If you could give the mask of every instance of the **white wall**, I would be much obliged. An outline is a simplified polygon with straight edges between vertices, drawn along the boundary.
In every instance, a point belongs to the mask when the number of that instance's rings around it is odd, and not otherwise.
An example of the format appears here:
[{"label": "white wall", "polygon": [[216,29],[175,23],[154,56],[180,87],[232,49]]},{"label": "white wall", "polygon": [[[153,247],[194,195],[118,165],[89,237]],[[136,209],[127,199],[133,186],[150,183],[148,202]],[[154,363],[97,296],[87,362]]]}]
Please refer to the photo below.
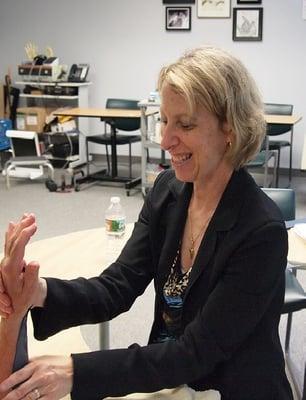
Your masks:
[{"label": "white wall", "polygon": [[[302,18],[302,0],[261,0],[264,9],[263,42],[232,42],[232,19],[199,19],[196,15],[196,5],[192,6],[192,32],[170,32],[165,30],[165,7],[160,0],[0,0],[0,76],[4,76],[9,66],[16,77],[16,65],[25,58],[24,45],[30,41],[35,42],[42,52],[48,44],[53,48],[61,63],[70,65],[75,62],[87,62],[91,64],[90,77],[93,83],[90,90],[90,106],[103,107],[107,97],[145,98],[155,86],[156,78],[161,65],[178,57],[185,49],[204,44],[212,44],[220,46],[234,53],[246,64],[253,74],[262,92],[265,102],[294,103],[294,113],[302,115],[304,119],[296,126],[294,137],[294,167],[299,169],[306,124],[305,103],[306,75],[306,22]],[[91,121],[91,132],[100,133],[103,126],[97,121]],[[287,167],[287,151],[283,151],[282,165]],[[236,0],[232,0],[232,7],[236,6]]]}]

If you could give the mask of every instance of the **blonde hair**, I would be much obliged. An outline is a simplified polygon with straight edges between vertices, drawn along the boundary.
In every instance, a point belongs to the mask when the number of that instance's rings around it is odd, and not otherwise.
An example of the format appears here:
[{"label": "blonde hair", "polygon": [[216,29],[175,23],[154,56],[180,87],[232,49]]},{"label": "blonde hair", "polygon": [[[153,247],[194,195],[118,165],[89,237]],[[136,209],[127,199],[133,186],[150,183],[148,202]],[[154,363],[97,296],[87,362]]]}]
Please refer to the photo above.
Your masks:
[{"label": "blonde hair", "polygon": [[174,63],[162,68],[159,75],[158,88],[160,92],[163,85],[167,83],[186,99],[190,112],[195,111],[196,106],[202,106],[215,115],[221,123],[227,122],[233,133],[233,139],[228,149],[227,156],[234,168],[238,169],[252,159],[259,150],[265,135],[266,126],[262,100],[255,82],[242,62],[223,50],[215,47],[206,46],[189,51]]}]

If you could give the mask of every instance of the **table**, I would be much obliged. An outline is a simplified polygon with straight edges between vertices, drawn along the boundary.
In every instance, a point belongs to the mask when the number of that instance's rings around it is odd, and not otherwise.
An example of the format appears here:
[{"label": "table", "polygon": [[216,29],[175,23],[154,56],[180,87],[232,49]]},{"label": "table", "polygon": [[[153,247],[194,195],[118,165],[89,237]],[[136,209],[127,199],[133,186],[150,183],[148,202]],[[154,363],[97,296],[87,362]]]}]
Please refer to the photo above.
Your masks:
[{"label": "table", "polygon": [[61,116],[83,117],[92,118],[98,118],[102,121],[108,121],[111,126],[111,175],[106,175],[105,170],[91,174],[77,180],[77,183],[82,183],[88,181],[103,181],[120,182],[124,183],[128,194],[130,189],[141,183],[141,178],[139,177],[133,179],[126,177],[118,177],[117,162],[116,128],[112,122],[115,118],[140,118],[141,114],[140,110],[119,109],[103,108],[71,108],[73,109],[62,110],[58,112],[54,113],[54,115]]},{"label": "table", "polygon": [[306,240],[305,240],[298,235],[291,229],[288,233],[289,246],[288,257],[288,262],[293,265],[297,265],[306,269]]},{"label": "table", "polygon": [[[81,276],[88,278],[99,275],[117,256],[131,234],[134,224],[131,223],[126,225],[126,231],[124,236],[118,240],[118,245],[108,252],[106,250],[107,239],[104,227],[100,228],[74,232],[67,234],[32,242],[27,246],[25,257],[26,261],[37,260],[40,264],[40,276],[53,277],[64,279],[72,279]],[[51,337],[44,341],[36,341],[33,336],[33,330],[30,317],[28,320],[29,344],[29,352],[30,356],[46,354],[66,354],[90,351],[83,338],[81,332],[80,327],[74,327],[59,333]],[[109,322],[100,324],[100,348],[109,348]],[[0,254],[1,259],[4,255]]]},{"label": "table", "polygon": [[301,121],[302,117],[303,116],[293,115],[280,115],[266,114],[265,117],[266,123],[269,124],[285,124],[294,125],[300,121]]}]

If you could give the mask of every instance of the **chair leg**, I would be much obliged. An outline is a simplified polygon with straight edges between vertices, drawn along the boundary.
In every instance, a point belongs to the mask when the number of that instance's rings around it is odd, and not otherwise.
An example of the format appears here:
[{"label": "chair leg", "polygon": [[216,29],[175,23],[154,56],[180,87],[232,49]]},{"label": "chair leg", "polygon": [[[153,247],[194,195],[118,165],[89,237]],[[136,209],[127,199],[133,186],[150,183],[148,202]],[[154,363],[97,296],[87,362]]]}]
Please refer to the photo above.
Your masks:
[{"label": "chair leg", "polygon": [[279,178],[280,162],[280,149],[278,149],[277,152],[277,161],[276,174],[276,178],[275,187],[278,188],[279,186]]},{"label": "chair leg", "polygon": [[89,155],[88,142],[87,137],[85,141],[86,145],[86,171],[88,177],[90,173],[89,160]]},{"label": "chair leg", "polygon": [[14,165],[10,163],[8,164],[7,165],[5,169],[6,173],[6,186],[8,190],[10,187],[10,178],[9,180],[10,176],[9,175],[11,170],[14,169]]},{"label": "chair leg", "polygon": [[106,150],[107,164],[107,171],[110,176],[110,162],[109,158],[108,145],[105,145]]},{"label": "chair leg", "polygon": [[289,164],[289,187],[291,186],[292,172],[292,156],[293,148],[292,150],[293,146],[293,127],[291,131],[290,147]]},{"label": "chair leg", "polygon": [[129,178],[132,178],[132,163],[131,148],[131,143],[129,143]]},{"label": "chair leg", "polygon": [[45,165],[49,171],[49,178],[50,176],[53,181],[54,179],[54,169],[51,163],[46,163]]},{"label": "chair leg", "polygon": [[306,364],[305,362],[304,373],[303,387],[302,390],[302,400],[306,400]]},{"label": "chair leg", "polygon": [[289,351],[290,341],[291,330],[292,324],[292,313],[288,313],[287,323],[286,327],[285,344],[285,353],[286,355]]}]

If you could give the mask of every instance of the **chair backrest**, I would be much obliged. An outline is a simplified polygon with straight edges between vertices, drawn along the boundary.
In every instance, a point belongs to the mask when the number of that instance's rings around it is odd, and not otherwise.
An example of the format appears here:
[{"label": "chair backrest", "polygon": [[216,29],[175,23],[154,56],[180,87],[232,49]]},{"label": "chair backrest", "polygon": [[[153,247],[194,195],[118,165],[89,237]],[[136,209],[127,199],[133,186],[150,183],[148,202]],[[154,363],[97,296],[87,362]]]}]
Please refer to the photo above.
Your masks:
[{"label": "chair backrest", "polygon": [[280,188],[263,188],[262,190],[274,201],[279,208],[283,216],[284,220],[288,221],[296,219],[295,218],[295,194],[294,190],[290,189]]},{"label": "chair backrest", "polygon": [[[265,114],[280,115],[292,115],[293,111],[293,105],[289,104],[266,103],[265,103],[264,106],[264,110]],[[283,134],[290,131],[292,129],[292,125],[286,124],[268,124],[267,127],[267,134],[271,136],[275,136],[278,135]]]},{"label": "chair backrest", "polygon": [[10,138],[12,152],[14,157],[29,157],[33,156],[34,157],[41,156],[41,152],[39,142],[38,135],[36,132],[32,131],[10,130],[6,130],[6,136]]},{"label": "chair backrest", "polygon": [[[139,105],[138,107],[139,100],[123,99],[113,98],[109,98],[106,102],[106,108],[121,109],[130,109],[132,110],[139,109]],[[134,131],[139,129],[140,127],[140,118],[114,118],[116,119],[112,119],[112,123],[114,124],[116,129],[126,131]]]}]

